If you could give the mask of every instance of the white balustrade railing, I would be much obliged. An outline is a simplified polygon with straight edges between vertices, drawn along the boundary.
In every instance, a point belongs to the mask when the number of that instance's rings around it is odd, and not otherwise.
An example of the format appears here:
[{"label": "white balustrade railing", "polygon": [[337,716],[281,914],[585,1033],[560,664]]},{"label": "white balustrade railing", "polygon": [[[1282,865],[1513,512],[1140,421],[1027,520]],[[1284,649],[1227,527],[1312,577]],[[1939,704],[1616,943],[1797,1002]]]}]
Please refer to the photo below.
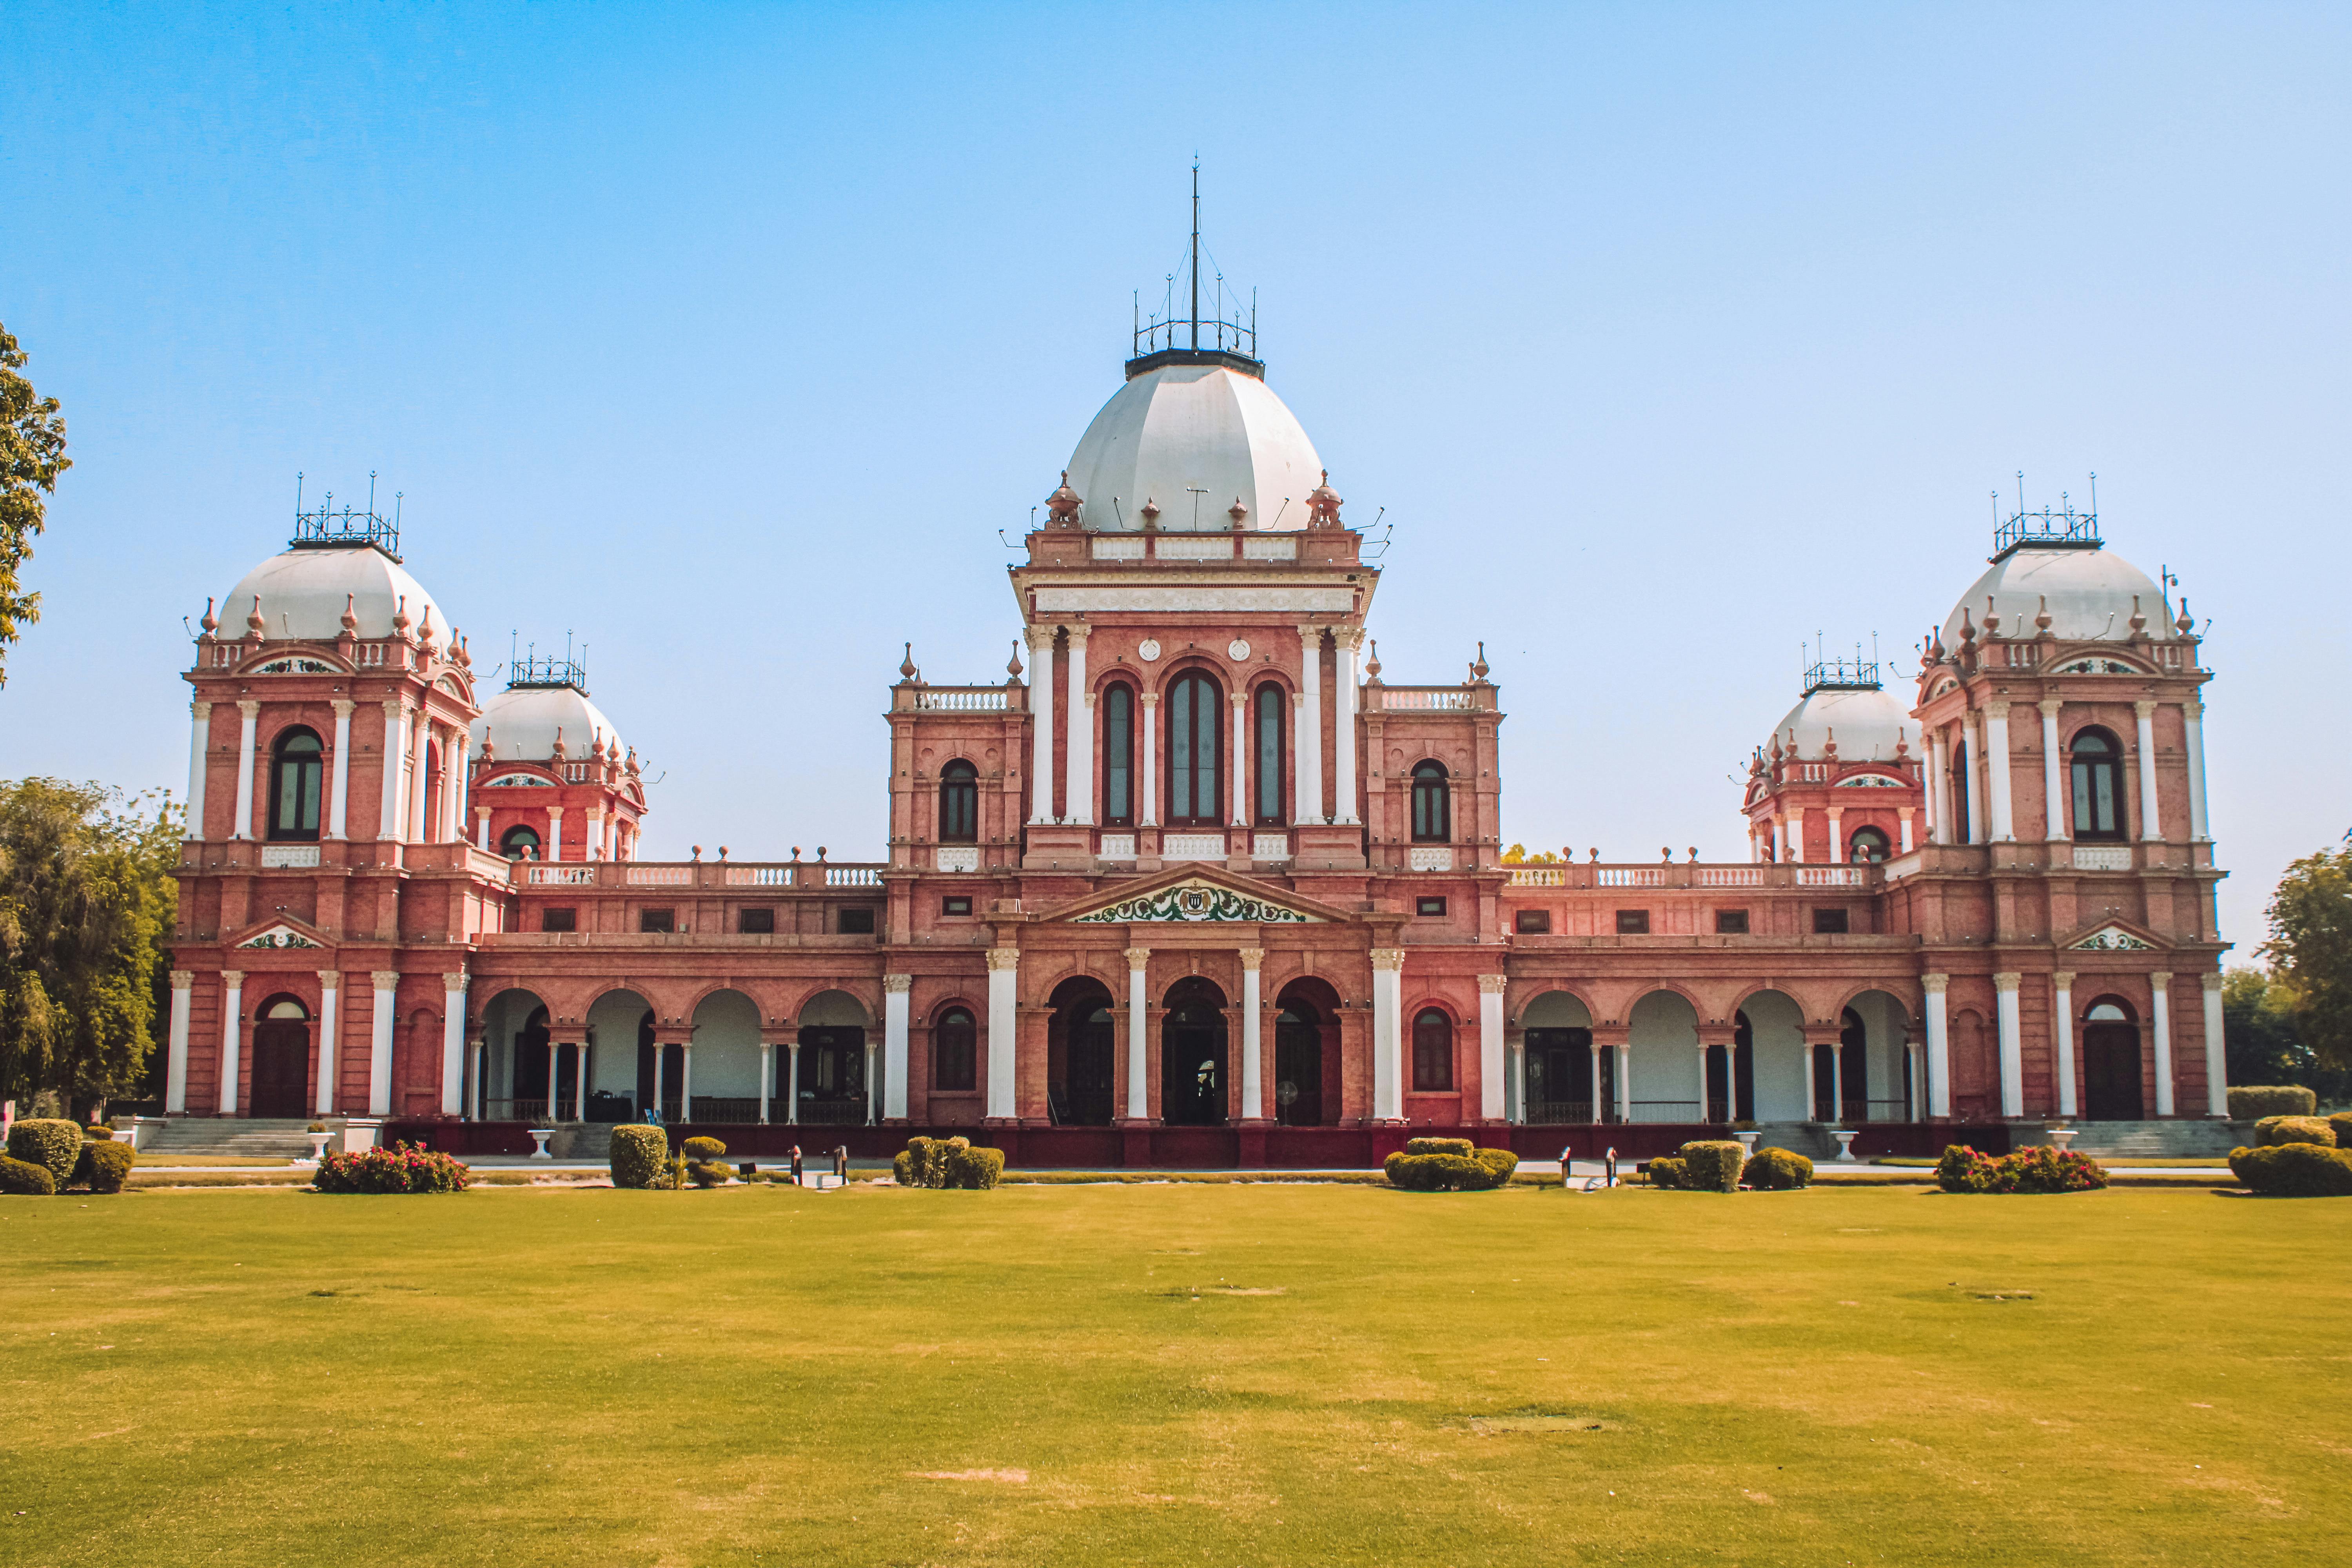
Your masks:
[{"label": "white balustrade railing", "polygon": [[1804,888],[1858,887],[1864,885],[1865,874],[1864,868],[1853,866],[1800,866],[1794,868],[1798,887]]},{"label": "white balustrade railing", "polygon": [[1097,561],[1139,560],[1145,557],[1145,540],[1139,535],[1123,536],[1097,536],[1091,541],[1091,558]]},{"label": "white balustrade railing", "polygon": [[914,706],[918,710],[992,712],[1008,710],[1008,687],[936,688],[914,688]]},{"label": "white balustrade railing", "polygon": [[1259,860],[1286,860],[1291,858],[1290,836],[1286,832],[1260,832],[1254,834],[1252,843],[1252,858]]},{"label": "white balustrade railing", "polygon": [[1268,561],[1295,561],[1297,556],[1297,536],[1286,534],[1260,534],[1244,536],[1242,552],[1244,559]]},{"label": "white balustrade railing", "polygon": [[1450,871],[1454,869],[1454,854],[1449,847],[1411,847],[1408,856],[1409,869],[1416,872],[1437,871]]},{"label": "white balustrade railing", "polygon": [[1235,553],[1232,537],[1225,535],[1179,536],[1161,534],[1154,537],[1153,557],[1162,560],[1194,560],[1232,559]]},{"label": "white balustrade railing", "polygon": [[951,873],[974,873],[980,869],[980,851],[977,846],[944,846],[937,847],[935,864],[938,871]]},{"label": "white balustrade railing", "polygon": [[1105,833],[1100,836],[1097,855],[1100,859],[1117,861],[1135,860],[1138,857],[1136,835],[1130,833]]},{"label": "white balustrade railing", "polygon": [[317,844],[265,844],[261,849],[260,864],[265,868],[306,868],[318,867],[320,862],[320,849]]},{"label": "white balustrade railing", "polygon": [[828,887],[879,887],[883,884],[879,868],[863,867],[825,866],[824,885]]},{"label": "white balustrade railing", "polygon": [[1763,868],[1755,866],[1697,867],[1697,885],[1701,887],[1727,888],[1739,887],[1762,887],[1765,880]]},{"label": "white balustrade railing", "polygon": [[1223,834],[1167,833],[1162,837],[1162,858],[1166,860],[1221,860],[1226,858],[1226,842]]},{"label": "white balustrade railing", "polygon": [[626,868],[626,882],[632,886],[689,886],[693,880],[692,867],[684,865],[631,865]]},{"label": "white balustrade railing", "polygon": [[1599,868],[1595,885],[1606,888],[1656,888],[1664,886],[1664,868],[1616,868],[1603,867]]},{"label": "white balustrade railing", "polygon": [[533,886],[593,886],[597,882],[599,867],[593,865],[527,864],[527,884]]},{"label": "white balustrade railing", "polygon": [[1430,710],[1457,711],[1473,710],[1477,705],[1474,691],[1461,688],[1428,688],[1381,686],[1366,689],[1367,707],[1396,711]]},{"label": "white balustrade railing", "polygon": [[793,885],[793,868],[788,865],[756,866],[730,865],[726,868],[725,884],[729,886],[742,887],[777,887]]},{"label": "white balustrade railing", "polygon": [[2133,868],[2133,857],[2131,847],[2126,845],[2077,845],[2073,847],[2072,861],[2074,869],[2087,871],[2126,871]]}]

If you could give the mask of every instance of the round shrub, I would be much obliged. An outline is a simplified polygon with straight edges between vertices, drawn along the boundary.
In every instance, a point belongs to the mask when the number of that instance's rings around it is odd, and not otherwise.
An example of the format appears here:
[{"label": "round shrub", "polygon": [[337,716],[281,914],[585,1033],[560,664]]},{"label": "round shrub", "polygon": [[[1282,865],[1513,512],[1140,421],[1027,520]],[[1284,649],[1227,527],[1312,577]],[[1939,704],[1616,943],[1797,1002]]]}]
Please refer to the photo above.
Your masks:
[{"label": "round shrub", "polygon": [[2253,1121],[2273,1116],[2309,1116],[2317,1109],[2315,1090],[2302,1086],[2244,1086],[2227,1089],[2228,1115],[2231,1120]]},{"label": "round shrub", "polygon": [[1518,1159],[1511,1151],[1478,1149],[1465,1140],[1414,1140],[1465,1147],[1470,1152],[1414,1152],[1412,1148],[1389,1155],[1382,1165],[1391,1185],[1405,1191],[1443,1192],[1494,1190],[1508,1182]]},{"label": "round shrub", "polygon": [[894,1157],[893,1163],[894,1177],[898,1184],[905,1186],[913,1184],[911,1178],[911,1156],[909,1152],[902,1150]]},{"label": "round shrub", "polygon": [[1809,1158],[1778,1147],[1766,1147],[1758,1150],[1746,1164],[1741,1177],[1752,1189],[1762,1191],[1782,1191],[1801,1189],[1809,1185],[1814,1174],[1813,1163]]},{"label": "round shrub", "polygon": [[2229,1160],[2237,1179],[2253,1192],[2264,1195],[2300,1197],[2352,1195],[2352,1151],[2325,1147],[2306,1142],[2234,1150]]},{"label": "round shrub", "polygon": [[[725,1165],[709,1161],[697,1159],[688,1161],[687,1174],[698,1188],[705,1190],[724,1184],[731,1173]],[[714,1140],[689,1140],[688,1142],[717,1142]]]},{"label": "round shrub", "polygon": [[948,1185],[947,1174],[948,1162],[955,1151],[971,1148],[969,1138],[960,1136],[945,1140],[919,1137],[910,1139],[908,1148],[908,1173],[902,1180],[907,1184],[935,1189]]},{"label": "round shrub", "polygon": [[1687,1142],[1676,1152],[1682,1163],[1681,1184],[1687,1189],[1729,1193],[1738,1191],[1746,1149],[1735,1140]]},{"label": "round shrub", "polygon": [[0,1154],[0,1194],[26,1195],[51,1195],[57,1192],[57,1184],[46,1166]]},{"label": "round shrub", "polygon": [[690,1160],[715,1161],[722,1159],[727,1152],[727,1145],[717,1138],[707,1136],[696,1136],[686,1139],[679,1151]]},{"label": "round shrub", "polygon": [[2063,1194],[2103,1189],[2108,1185],[2107,1173],[2090,1156],[2043,1145],[2031,1147],[2005,1156],[1999,1163],[2005,1184],[1998,1190],[2023,1194]]},{"label": "round shrub", "polygon": [[2352,1149],[2352,1111],[2340,1111],[2328,1116],[2327,1121],[2335,1134],[2336,1148]]},{"label": "round shrub", "polygon": [[135,1162],[135,1152],[126,1143],[110,1141],[85,1144],[77,1168],[76,1180],[87,1184],[91,1193],[103,1194],[119,1194],[123,1188]]},{"label": "round shrub", "polygon": [[454,1193],[465,1191],[470,1176],[467,1167],[447,1154],[402,1142],[391,1149],[374,1149],[354,1153],[330,1152],[323,1155],[313,1182],[314,1190],[321,1193],[352,1194],[392,1194]]},{"label": "round shrub", "polygon": [[950,1151],[946,1159],[943,1184],[947,1187],[968,1190],[990,1190],[997,1186],[1003,1168],[1004,1155],[1002,1150],[967,1146]]},{"label": "round shrub", "polygon": [[65,1186],[72,1176],[83,1142],[80,1125],[69,1120],[39,1118],[17,1121],[9,1132],[6,1151],[11,1157],[45,1167],[57,1189]]},{"label": "round shrub", "polygon": [[616,1187],[644,1189],[667,1185],[668,1149],[665,1130],[653,1125],[615,1125],[611,1131],[608,1155],[614,1184]]},{"label": "round shrub", "polygon": [[90,1142],[100,1142],[112,1141],[115,1135],[113,1129],[102,1123],[91,1123],[82,1129],[85,1139]]},{"label": "round shrub", "polygon": [[1436,1137],[1417,1137],[1409,1140],[1404,1152],[1409,1154],[1452,1154],[1466,1158],[1472,1156],[1475,1147],[1471,1140]]},{"label": "round shrub", "polygon": [[1508,1184],[1514,1176],[1519,1158],[1515,1152],[1504,1149],[1475,1148],[1471,1157],[1487,1171],[1490,1187],[1498,1188]]},{"label": "round shrub", "polygon": [[1948,1145],[1941,1157],[1937,1169],[1937,1183],[1942,1191],[1954,1194],[1988,1193],[1998,1191],[2000,1176],[1997,1160],[1965,1145]]},{"label": "round shrub", "polygon": [[2256,1145],[2265,1147],[2297,1142],[2315,1144],[2329,1148],[2337,1147],[2338,1139],[2329,1121],[2313,1116],[2282,1116],[2264,1117],[2255,1123]]},{"label": "round shrub", "polygon": [[1684,1160],[1674,1155],[1652,1160],[1646,1163],[1645,1173],[1651,1184],[1659,1188],[1677,1189],[1686,1185],[1687,1168]]}]

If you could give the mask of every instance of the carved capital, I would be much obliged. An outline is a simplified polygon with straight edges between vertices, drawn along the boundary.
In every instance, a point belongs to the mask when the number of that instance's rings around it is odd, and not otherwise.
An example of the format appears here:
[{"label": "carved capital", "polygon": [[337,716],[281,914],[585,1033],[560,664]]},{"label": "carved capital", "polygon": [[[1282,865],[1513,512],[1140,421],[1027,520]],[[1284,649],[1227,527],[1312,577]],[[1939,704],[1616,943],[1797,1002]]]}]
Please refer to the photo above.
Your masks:
[{"label": "carved capital", "polygon": [[2201,721],[2203,708],[2201,701],[2190,700],[2182,703],[2182,710],[2186,718],[2192,722]]},{"label": "carved capital", "polygon": [[1989,719],[2000,721],[2005,723],[2010,712],[2011,703],[2006,700],[1993,700],[1986,702],[1985,712]]},{"label": "carved capital", "polygon": [[234,970],[223,970],[222,974],[223,983],[226,989],[233,992],[240,990],[245,977],[244,972]]},{"label": "carved capital", "polygon": [[1382,949],[1376,948],[1370,951],[1371,965],[1376,972],[1401,972],[1405,955],[1404,950],[1399,948]]},{"label": "carved capital", "polygon": [[2158,705],[2155,700],[2143,699],[2133,701],[2133,709],[2137,718],[2143,720],[2151,720]]},{"label": "carved capital", "polygon": [[1017,970],[1021,951],[1016,947],[992,947],[987,950],[987,961],[989,969],[992,972],[1012,972]]},{"label": "carved capital", "polygon": [[2014,994],[2020,990],[2021,983],[2021,973],[2017,972],[2003,972],[1995,973],[1993,977],[1997,991],[2005,994]]},{"label": "carved capital", "polygon": [[1146,968],[1151,952],[1149,948],[1138,946],[1126,949],[1124,952],[1130,972],[1139,972]]},{"label": "carved capital", "polygon": [[2047,718],[2055,719],[2063,708],[2063,700],[2055,698],[2045,698],[2039,700],[2037,705],[2041,712]]},{"label": "carved capital", "polygon": [[188,991],[192,989],[194,977],[194,972],[176,969],[171,972],[171,985],[174,991]]},{"label": "carved capital", "polygon": [[2056,972],[2052,975],[2055,989],[2062,994],[2070,993],[2076,975],[2074,972]]},{"label": "carved capital", "polygon": [[2167,993],[2172,977],[2172,972],[2152,972],[2149,976],[2152,988],[2158,994]]},{"label": "carved capital", "polygon": [[240,700],[236,703],[240,714],[246,720],[249,721],[257,718],[261,703],[257,700]]},{"label": "carved capital", "polygon": [[1265,956],[1265,950],[1258,947],[1245,947],[1237,950],[1244,969],[1248,972],[1255,973],[1260,970]]},{"label": "carved capital", "polygon": [[461,971],[446,973],[443,975],[445,993],[452,995],[465,992],[469,980],[467,972]]},{"label": "carved capital", "polygon": [[331,700],[331,705],[339,719],[347,719],[351,717],[357,704],[352,700],[338,698]]},{"label": "carved capital", "polygon": [[1148,710],[1155,708],[1159,705],[1160,698],[1159,692],[1146,691],[1141,694],[1140,700],[1143,707]]},{"label": "carved capital", "polygon": [[398,972],[371,971],[371,978],[374,989],[379,992],[390,992],[395,990],[401,976]]},{"label": "carved capital", "polygon": [[202,700],[192,701],[191,708],[192,716],[201,723],[209,720],[213,706],[212,702]]},{"label": "carved capital", "polygon": [[887,973],[883,978],[883,987],[886,994],[903,994],[910,991],[913,975],[906,973]]},{"label": "carved capital", "polygon": [[2224,986],[2224,976],[2218,971],[2205,973],[2202,977],[2203,988],[2209,992],[2221,992]]},{"label": "carved capital", "polygon": [[334,971],[320,971],[315,973],[323,991],[331,993],[338,992],[341,987],[341,973]]},{"label": "carved capital", "polygon": [[1928,973],[1922,976],[1923,988],[1927,994],[1937,995],[1947,994],[1949,979],[1948,973]]},{"label": "carved capital", "polygon": [[1482,994],[1500,994],[1506,990],[1508,977],[1503,974],[1481,974],[1476,977],[1479,990]]},{"label": "carved capital", "polygon": [[1074,650],[1084,648],[1090,633],[1090,628],[1082,623],[1070,625],[1066,629],[1069,642]]}]

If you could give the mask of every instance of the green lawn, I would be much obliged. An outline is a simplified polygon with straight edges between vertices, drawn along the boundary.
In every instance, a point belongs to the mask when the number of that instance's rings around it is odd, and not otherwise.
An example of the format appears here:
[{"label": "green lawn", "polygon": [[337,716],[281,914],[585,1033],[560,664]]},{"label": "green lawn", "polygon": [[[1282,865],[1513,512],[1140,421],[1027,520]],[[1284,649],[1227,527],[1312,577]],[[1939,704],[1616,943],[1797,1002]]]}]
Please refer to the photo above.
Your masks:
[{"label": "green lawn", "polygon": [[2199,1190],[1969,1199],[1905,1188],[1727,1196],[1645,1191],[1411,1195],[1353,1186],[1008,1187],[989,1194],[867,1189],[824,1194],[764,1185],[696,1194],[487,1189],[446,1198],[332,1198],[280,1189],[1,1200],[0,1561],[13,1565],[348,1563],[635,1564],[1887,1563],[2242,1563],[2326,1561],[2352,1521],[2347,1391],[2352,1341],[2352,1201],[2263,1202]]}]

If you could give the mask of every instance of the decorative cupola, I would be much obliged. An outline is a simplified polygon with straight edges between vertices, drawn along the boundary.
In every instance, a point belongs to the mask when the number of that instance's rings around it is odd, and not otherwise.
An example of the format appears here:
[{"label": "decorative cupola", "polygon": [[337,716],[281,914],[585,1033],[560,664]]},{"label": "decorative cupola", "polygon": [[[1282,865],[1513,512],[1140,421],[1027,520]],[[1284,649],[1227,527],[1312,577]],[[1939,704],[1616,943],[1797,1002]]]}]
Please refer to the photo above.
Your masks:
[{"label": "decorative cupola", "polygon": [[1321,471],[1321,480],[1307,498],[1311,528],[1337,528],[1340,526],[1340,511],[1343,500],[1328,484],[1328,475],[1327,469]]},{"label": "decorative cupola", "polygon": [[1046,499],[1050,526],[1063,528],[1078,527],[1084,500],[1069,486],[1067,468],[1062,470],[1060,485]]}]

